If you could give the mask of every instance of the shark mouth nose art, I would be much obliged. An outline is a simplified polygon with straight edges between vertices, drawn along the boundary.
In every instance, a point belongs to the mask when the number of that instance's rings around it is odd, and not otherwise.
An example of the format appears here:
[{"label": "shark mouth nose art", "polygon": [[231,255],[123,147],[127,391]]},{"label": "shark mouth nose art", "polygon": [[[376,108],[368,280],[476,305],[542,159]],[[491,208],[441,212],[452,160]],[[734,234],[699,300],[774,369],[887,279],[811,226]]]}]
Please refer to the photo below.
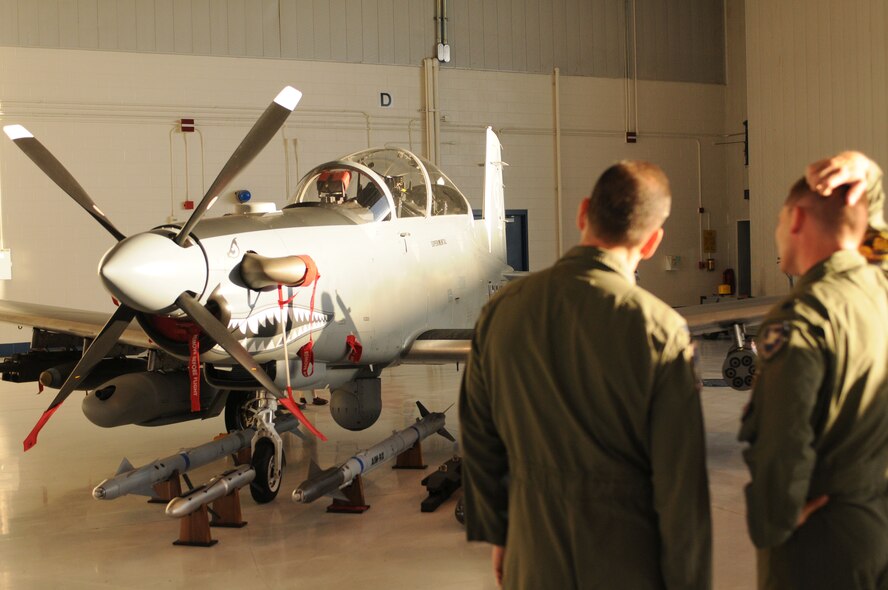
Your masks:
[{"label": "shark mouth nose art", "polygon": [[[284,338],[284,332],[280,325],[280,308],[273,307],[262,310],[254,311],[248,318],[231,318],[228,323],[228,329],[235,337],[241,340],[247,340],[246,347],[249,352],[259,352],[276,349],[283,346]],[[297,307],[290,307],[286,309],[287,316],[285,329],[288,343],[293,342],[312,332],[320,330],[332,321],[333,314],[317,310],[311,311],[305,308]]]}]

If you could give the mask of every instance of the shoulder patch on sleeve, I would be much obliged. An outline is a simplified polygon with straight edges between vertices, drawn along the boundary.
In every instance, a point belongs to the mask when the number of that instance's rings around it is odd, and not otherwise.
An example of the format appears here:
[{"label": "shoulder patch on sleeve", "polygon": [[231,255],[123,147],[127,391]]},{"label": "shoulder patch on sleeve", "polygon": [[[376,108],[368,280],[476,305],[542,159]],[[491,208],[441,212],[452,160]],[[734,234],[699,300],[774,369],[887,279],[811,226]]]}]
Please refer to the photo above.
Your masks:
[{"label": "shoulder patch on sleeve", "polygon": [[788,339],[791,327],[788,322],[780,322],[771,324],[765,327],[762,332],[759,339],[760,343],[757,351],[764,362],[774,357],[784,346]]}]

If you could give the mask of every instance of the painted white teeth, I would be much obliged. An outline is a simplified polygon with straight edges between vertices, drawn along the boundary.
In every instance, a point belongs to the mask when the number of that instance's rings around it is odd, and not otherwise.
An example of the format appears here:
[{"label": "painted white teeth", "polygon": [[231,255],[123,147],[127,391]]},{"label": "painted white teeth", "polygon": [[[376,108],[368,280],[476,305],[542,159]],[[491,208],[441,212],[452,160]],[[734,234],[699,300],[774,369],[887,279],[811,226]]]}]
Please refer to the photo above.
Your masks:
[{"label": "painted white teeth", "polygon": [[[270,308],[253,314],[249,317],[242,319],[233,319],[229,321],[228,328],[231,333],[239,332],[249,352],[257,353],[283,347],[285,336],[288,343],[293,342],[305,336],[314,330],[322,328],[332,322],[332,317],[320,312],[313,312],[306,309],[295,307],[286,307],[282,314],[281,308]],[[270,337],[256,337],[260,330],[266,331],[270,328],[278,328],[282,321],[282,315],[286,327],[286,319],[290,320],[290,329]]]}]

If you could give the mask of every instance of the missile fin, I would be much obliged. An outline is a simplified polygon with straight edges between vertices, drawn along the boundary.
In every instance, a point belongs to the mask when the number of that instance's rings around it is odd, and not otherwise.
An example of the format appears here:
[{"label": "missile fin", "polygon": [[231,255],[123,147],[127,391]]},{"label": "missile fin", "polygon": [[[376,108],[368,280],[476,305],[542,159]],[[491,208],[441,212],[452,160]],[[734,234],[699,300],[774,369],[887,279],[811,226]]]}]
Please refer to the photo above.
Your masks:
[{"label": "missile fin", "polygon": [[145,496],[151,498],[157,496],[157,494],[152,486],[143,487],[137,488],[127,493],[127,494]]},{"label": "missile fin", "polygon": [[448,440],[455,443],[456,441],[452,434],[445,428],[442,428],[435,432]]},{"label": "missile fin", "polygon": [[322,473],[322,469],[319,466],[314,460],[310,460],[308,476],[308,479],[312,479]]},{"label": "missile fin", "polygon": [[117,470],[115,475],[120,475],[127,472],[134,470],[133,465],[129,462],[128,458],[124,457]]},{"label": "missile fin", "polygon": [[349,498],[344,494],[341,489],[336,489],[336,490],[325,495],[328,497],[345,502],[350,502]]},{"label": "missile fin", "polygon": [[422,418],[426,417],[430,413],[428,409],[419,401],[416,401],[416,404],[420,412]]}]

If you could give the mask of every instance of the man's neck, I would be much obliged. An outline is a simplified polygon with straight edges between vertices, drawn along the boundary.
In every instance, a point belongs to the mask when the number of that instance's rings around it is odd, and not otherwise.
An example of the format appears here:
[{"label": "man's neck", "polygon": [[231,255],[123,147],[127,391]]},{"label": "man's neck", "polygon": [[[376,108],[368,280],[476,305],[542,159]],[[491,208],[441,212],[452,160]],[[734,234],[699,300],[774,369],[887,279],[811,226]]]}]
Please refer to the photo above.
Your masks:
[{"label": "man's neck", "polygon": [[604,243],[593,236],[581,236],[580,246],[592,246],[608,252],[626,263],[627,267],[634,272],[642,258],[641,254],[638,248],[631,248],[624,246],[616,246]]},{"label": "man's neck", "polygon": [[830,257],[837,252],[844,251],[857,251],[858,247],[854,244],[847,244],[825,243],[821,242],[808,245],[809,247],[800,251],[798,261],[798,276],[803,276],[812,268]]}]

